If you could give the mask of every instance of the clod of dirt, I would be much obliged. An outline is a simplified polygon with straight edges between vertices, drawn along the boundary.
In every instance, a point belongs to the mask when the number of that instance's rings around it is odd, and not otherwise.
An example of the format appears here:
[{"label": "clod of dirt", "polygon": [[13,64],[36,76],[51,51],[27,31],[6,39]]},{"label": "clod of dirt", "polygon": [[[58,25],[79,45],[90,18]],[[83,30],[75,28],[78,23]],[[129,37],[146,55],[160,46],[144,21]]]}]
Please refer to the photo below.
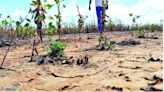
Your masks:
[{"label": "clod of dirt", "polygon": [[88,56],[86,56],[82,58],[78,58],[76,65],[82,66],[82,67],[86,66],[89,62],[89,60]]},{"label": "clod of dirt", "polygon": [[116,87],[114,86],[110,88],[113,90],[120,91],[122,91],[124,90],[120,87]]},{"label": "clod of dirt", "polygon": [[147,38],[144,36],[138,36],[138,38]]},{"label": "clod of dirt", "polygon": [[163,82],[163,78],[157,77],[159,76],[154,75],[153,78],[155,80],[157,80]]},{"label": "clod of dirt", "polygon": [[99,92],[101,91],[101,89],[97,89],[94,91]]},{"label": "clod of dirt", "polygon": [[99,47],[98,45],[96,49],[99,50],[105,50],[105,47],[101,45]]},{"label": "clod of dirt", "polygon": [[156,56],[154,56],[150,55],[150,59],[147,61],[152,62],[157,62],[162,61]]},{"label": "clod of dirt", "polygon": [[136,59],[142,59],[146,60],[146,58],[144,57],[136,57]]},{"label": "clod of dirt", "polygon": [[67,60],[63,60],[61,63],[61,64],[65,64],[70,65],[73,63]]},{"label": "clod of dirt", "polygon": [[154,85],[158,84],[163,83],[163,78],[158,77],[160,76],[154,75],[153,78],[149,79],[150,78],[143,77],[144,79],[150,81],[154,81],[152,83],[148,83],[148,86],[146,88],[142,88],[139,90],[148,91],[146,92],[155,91],[163,91],[163,89],[159,89],[154,87]]},{"label": "clod of dirt", "polygon": [[158,81],[163,82],[163,78],[160,77],[156,75],[154,75],[151,79],[146,77],[141,77],[144,78],[145,80],[152,81]]},{"label": "clod of dirt", "polygon": [[150,81],[150,79],[146,77],[141,77],[144,79]]},{"label": "clod of dirt", "polygon": [[158,89],[152,86],[149,86],[145,88],[140,88],[140,90],[148,92],[153,91],[164,91],[162,89]]},{"label": "clod of dirt", "polygon": [[41,65],[45,63],[45,60],[42,58],[38,60],[37,65]]},{"label": "clod of dirt", "polygon": [[130,82],[131,81],[128,76],[125,76],[125,80],[128,82]]},{"label": "clod of dirt", "polygon": [[133,67],[121,66],[117,66],[121,68],[134,69],[141,69],[142,67],[137,66]]},{"label": "clod of dirt", "polygon": [[106,39],[106,41],[99,44],[96,48],[96,49],[100,51],[109,50],[115,43],[115,41],[107,41]]},{"label": "clod of dirt", "polygon": [[146,77],[142,77],[146,80],[149,81],[154,81],[150,83],[148,83],[148,86],[150,86],[158,84],[163,83],[163,78],[160,77],[156,75],[154,75],[153,78],[150,79]]},{"label": "clod of dirt", "polygon": [[31,82],[35,79],[31,78],[33,79],[29,79],[28,81],[25,82]]},{"label": "clod of dirt", "polygon": [[118,45],[125,46],[138,45],[141,44],[140,41],[136,41],[131,39],[127,40],[125,40],[121,42],[117,43],[120,44]]},{"label": "clod of dirt", "polygon": [[153,82],[152,83],[148,83],[148,85],[154,85],[158,84],[163,83],[163,78],[157,77],[159,76],[154,75],[152,80]]},{"label": "clod of dirt", "polygon": [[117,76],[124,76],[126,74],[121,73]]},{"label": "clod of dirt", "polygon": [[125,62],[123,61],[119,61],[120,62],[117,62],[121,64]]},{"label": "clod of dirt", "polygon": [[66,85],[66,86],[63,87],[59,89],[59,91],[63,91],[68,88],[70,87]]},{"label": "clod of dirt", "polygon": [[148,85],[155,85],[161,83],[161,82],[157,80],[155,81],[151,82],[153,83],[148,83]]},{"label": "clod of dirt", "polygon": [[8,41],[4,39],[0,38],[0,47],[10,46],[10,45],[9,41]]},{"label": "clod of dirt", "polygon": [[159,38],[155,35],[151,36],[151,39],[157,39]]},{"label": "clod of dirt", "polygon": [[143,67],[135,66],[134,68],[130,68],[133,69],[141,69]]},{"label": "clod of dirt", "polygon": [[6,69],[1,67],[0,66],[0,70]]},{"label": "clod of dirt", "polygon": [[53,60],[49,59],[51,60],[48,60],[48,63],[53,64],[54,63]]},{"label": "clod of dirt", "polygon": [[87,37],[87,39],[94,39],[96,37]]},{"label": "clod of dirt", "polygon": [[81,56],[77,58],[78,57],[72,57],[74,56],[68,57],[64,56],[60,57],[61,56],[55,57],[42,57],[37,61],[37,65],[48,64],[55,64],[66,65],[73,66],[71,65],[75,64],[79,66],[84,67],[88,65],[89,63],[89,58],[87,55],[83,57]]},{"label": "clod of dirt", "polygon": [[116,86],[110,87],[112,86],[106,86],[105,89],[111,89],[117,91],[123,91],[123,88],[119,87],[114,87]]}]

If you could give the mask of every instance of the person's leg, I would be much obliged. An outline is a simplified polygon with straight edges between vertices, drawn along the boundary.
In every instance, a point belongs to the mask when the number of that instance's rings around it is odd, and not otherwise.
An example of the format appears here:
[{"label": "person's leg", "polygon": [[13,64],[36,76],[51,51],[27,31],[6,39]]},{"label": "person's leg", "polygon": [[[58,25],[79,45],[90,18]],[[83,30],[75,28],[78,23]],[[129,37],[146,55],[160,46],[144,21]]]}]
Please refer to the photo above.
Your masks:
[{"label": "person's leg", "polygon": [[102,26],[101,23],[102,25],[101,20],[102,7],[96,7],[96,11],[98,23],[97,27],[98,25],[98,30],[101,34],[102,30]]}]

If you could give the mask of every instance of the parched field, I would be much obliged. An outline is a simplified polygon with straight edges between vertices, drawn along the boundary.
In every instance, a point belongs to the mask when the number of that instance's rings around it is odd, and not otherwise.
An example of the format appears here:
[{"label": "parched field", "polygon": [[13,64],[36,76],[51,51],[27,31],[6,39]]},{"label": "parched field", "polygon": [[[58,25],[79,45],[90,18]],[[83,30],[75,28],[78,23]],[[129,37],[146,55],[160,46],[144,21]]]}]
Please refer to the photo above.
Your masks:
[{"label": "parched field", "polygon": [[[78,40],[78,34],[69,34],[61,36],[63,40],[67,46],[65,50],[65,55],[69,57],[73,56],[76,57],[88,55],[89,59],[89,63],[87,67],[83,67],[75,65],[71,66],[67,65],[55,65],[51,64],[37,65],[36,62],[29,63],[30,58],[32,46],[30,41],[28,41],[23,45],[11,48],[10,52],[8,54],[3,67],[6,69],[0,69],[0,91],[61,91],[134,91],[159,90],[163,90],[163,80],[162,76],[163,66],[163,56],[162,52],[163,48],[163,40],[162,42],[163,37],[162,32],[149,33],[149,37],[154,34],[157,34],[159,39],[141,38],[136,38],[136,36],[132,37],[129,32],[110,32],[105,34],[108,38],[108,39],[116,41],[117,43],[125,40],[132,39],[142,42],[138,45],[129,46],[125,46],[115,45],[111,50],[105,51],[100,51],[93,49],[98,44],[98,40],[99,36],[97,33],[81,34],[82,39]],[[4,54],[7,47],[2,47],[4,48],[0,48],[0,64]],[[43,49],[39,45],[38,48],[39,53],[43,53]],[[52,37],[57,38],[57,35]],[[150,59],[156,59],[154,60],[148,60]]]}]

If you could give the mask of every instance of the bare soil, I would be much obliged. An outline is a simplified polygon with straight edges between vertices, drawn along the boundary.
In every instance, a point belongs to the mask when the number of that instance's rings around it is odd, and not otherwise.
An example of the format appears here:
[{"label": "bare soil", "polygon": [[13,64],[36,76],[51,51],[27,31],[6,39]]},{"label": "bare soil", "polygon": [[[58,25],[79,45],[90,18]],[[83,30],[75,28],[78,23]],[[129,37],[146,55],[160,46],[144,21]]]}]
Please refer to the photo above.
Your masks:
[{"label": "bare soil", "polygon": [[[138,38],[134,35],[133,38],[129,32],[109,32],[105,33],[108,39],[118,42],[120,42],[124,40],[133,39],[141,42],[141,44],[132,46],[124,46],[116,45],[111,49],[107,51],[99,51],[94,49],[98,44],[98,40],[99,36],[97,33],[81,34],[81,40],[78,39],[78,34],[72,34],[62,35],[63,40],[67,46],[65,50],[65,55],[69,57],[73,56],[78,57],[88,55],[89,57],[89,63],[87,67],[83,67],[75,65],[71,66],[67,65],[55,65],[51,64],[37,65],[36,62],[29,62],[32,48],[30,41],[28,41],[23,45],[15,47],[13,46],[10,50],[5,61],[4,66],[2,66],[6,69],[0,69],[0,91],[126,91],[157,90],[163,90],[163,80],[162,76],[163,66],[163,53],[162,55],[163,46],[162,48],[163,43],[162,41],[163,37],[162,32],[149,33],[150,36],[156,34],[159,39],[142,38]],[[2,47],[0,50],[0,64],[4,54],[7,47]],[[40,44],[37,48],[40,54],[42,54],[44,50],[41,48]],[[158,60],[155,59],[154,61],[148,59],[152,58],[158,58]],[[51,36],[55,38],[58,38],[58,36]]]}]

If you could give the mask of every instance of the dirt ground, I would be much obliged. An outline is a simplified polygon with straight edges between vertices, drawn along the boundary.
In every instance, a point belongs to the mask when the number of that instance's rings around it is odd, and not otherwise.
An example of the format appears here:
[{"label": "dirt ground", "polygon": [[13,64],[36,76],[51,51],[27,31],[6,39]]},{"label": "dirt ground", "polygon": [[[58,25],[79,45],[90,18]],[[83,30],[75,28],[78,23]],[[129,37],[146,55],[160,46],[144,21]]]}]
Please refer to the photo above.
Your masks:
[{"label": "dirt ground", "polygon": [[[75,34],[68,34],[62,36],[67,46],[65,50],[65,55],[69,57],[70,56],[82,56],[89,55],[89,63],[87,67],[83,67],[75,65],[71,66],[63,65],[51,65],[53,64],[37,65],[36,62],[29,63],[32,47],[30,41],[24,45],[16,47],[12,47],[8,54],[3,67],[6,69],[0,69],[0,91],[136,91],[149,90],[150,87],[160,90],[163,90],[163,79],[162,74],[163,68],[163,56],[162,52],[163,48],[162,44],[164,43],[162,41],[163,37],[162,32],[149,33],[149,35],[158,34],[159,39],[136,38],[136,36],[131,36],[130,32],[110,32],[105,34],[108,38],[117,42],[124,40],[130,39],[134,39],[140,41],[141,43],[140,45],[130,46],[125,46],[115,45],[112,50],[104,51],[100,51],[92,49],[88,49],[95,47],[98,43],[98,39],[99,35],[97,33],[81,34],[81,40],[77,40],[78,38],[78,34],[74,35]],[[4,54],[7,47],[2,47],[4,48],[0,48],[0,62],[1,62]],[[149,61],[151,57],[158,58],[161,60],[153,61]],[[43,53],[43,49],[38,46],[39,53]],[[52,37],[57,38],[57,35]],[[161,78],[161,80],[157,78]]]}]

